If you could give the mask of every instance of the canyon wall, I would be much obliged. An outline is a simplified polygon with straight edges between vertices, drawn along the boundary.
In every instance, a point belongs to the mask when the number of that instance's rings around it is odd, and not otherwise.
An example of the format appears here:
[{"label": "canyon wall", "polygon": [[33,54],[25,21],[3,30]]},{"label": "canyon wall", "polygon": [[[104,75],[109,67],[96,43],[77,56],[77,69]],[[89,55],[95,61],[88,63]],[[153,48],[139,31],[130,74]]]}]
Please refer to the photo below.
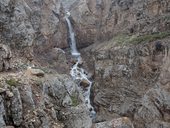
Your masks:
[{"label": "canyon wall", "polygon": [[169,16],[170,8],[170,1],[168,0],[161,0],[163,1],[155,0],[144,0],[146,1],[140,0],[86,0],[82,0],[75,2],[70,8],[73,21],[75,25],[75,30],[77,34],[78,46],[81,47],[85,47],[97,41],[100,42],[111,39],[112,38],[116,35],[124,33],[125,34],[131,35],[138,34],[136,35],[141,35],[159,32],[164,31],[168,31],[170,28],[170,24],[169,26],[170,20]]},{"label": "canyon wall", "polygon": [[47,1],[39,0],[9,0],[5,1],[1,0],[0,3],[0,15],[1,13],[0,22],[0,30],[1,34],[0,35],[1,43],[5,43],[9,45],[12,49],[16,49],[21,51],[25,53],[26,56],[33,54],[33,52],[42,52],[49,49],[53,47],[58,47],[63,48],[68,47],[67,42],[67,29],[65,24],[65,20],[63,19],[64,15],[64,11],[61,4],[59,0],[45,0]]},{"label": "canyon wall", "polygon": [[[170,43],[170,0],[75,0],[71,1],[65,0],[0,0],[0,71],[4,71],[0,75],[0,127],[12,126],[17,127],[35,128],[42,127],[49,128],[53,127],[60,128],[79,128],[79,126],[87,128],[93,127],[96,128],[110,128],[108,127],[122,128],[126,127],[131,128],[169,128],[170,126],[170,87],[169,83],[170,69],[169,51]],[[77,45],[82,57],[82,61],[79,67],[83,67],[89,78],[93,83],[91,94],[91,100],[97,114],[93,122],[89,115],[89,110],[86,110],[81,101],[82,94],[77,93],[78,84],[68,76],[70,68],[77,61],[70,54],[68,42],[68,29],[64,18],[66,10],[70,11],[71,15],[70,19],[76,35]]]}]

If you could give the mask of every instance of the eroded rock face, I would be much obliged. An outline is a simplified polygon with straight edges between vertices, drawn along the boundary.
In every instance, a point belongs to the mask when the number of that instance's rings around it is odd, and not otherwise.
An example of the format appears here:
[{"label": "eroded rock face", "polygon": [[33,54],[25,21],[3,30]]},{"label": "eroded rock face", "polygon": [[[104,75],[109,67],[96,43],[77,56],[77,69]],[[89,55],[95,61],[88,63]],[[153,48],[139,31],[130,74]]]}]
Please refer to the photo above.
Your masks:
[{"label": "eroded rock face", "polygon": [[83,105],[80,105],[74,108],[70,108],[68,112],[66,113],[67,119],[65,122],[66,127],[69,128],[78,128],[82,127],[87,128],[91,128],[92,126],[92,120],[89,115],[89,112],[86,106],[82,104]]},{"label": "eroded rock face", "polygon": [[[88,62],[92,62],[95,64],[88,63],[88,66],[94,66],[94,79],[95,83],[93,87],[94,94],[93,95],[95,109],[96,107],[97,115],[96,122],[102,122],[106,120],[110,120],[114,118],[125,116],[129,117],[133,124],[135,128],[144,128],[142,127],[152,128],[156,127],[160,124],[165,127],[167,127],[169,122],[169,86],[169,70],[169,51],[168,53],[169,45],[169,38],[159,41],[161,45],[160,49],[157,46],[157,41],[146,43],[134,44],[136,45],[129,44],[125,46],[122,46],[113,42],[110,42],[92,46],[89,48],[85,49],[85,53],[89,53],[88,59],[91,55],[93,59]],[[157,120],[157,123],[154,121]]]},{"label": "eroded rock face", "polygon": [[71,14],[73,21],[74,27],[77,35],[76,36],[79,48],[80,47],[84,47],[89,45],[97,41],[100,42],[111,39],[115,35],[122,33],[131,34],[145,34],[158,32],[162,31],[166,31],[170,28],[169,23],[170,21],[168,17],[169,17],[169,0],[161,0],[163,1],[151,0],[144,1],[138,0],[102,0],[77,0],[77,1],[73,3],[70,9],[71,10]]},{"label": "eroded rock face", "polygon": [[112,128],[110,127],[117,128],[134,128],[133,124],[131,122],[127,117],[122,117],[124,118],[113,119],[113,120],[100,123],[96,123],[94,127],[95,128]]},{"label": "eroded rock face", "polygon": [[51,48],[55,46],[58,47],[63,48],[67,47],[67,32],[64,18],[64,11],[61,5],[59,0],[54,1],[52,0],[42,1],[44,0],[15,0],[17,1],[10,0],[6,0],[8,1],[1,0],[0,3],[0,12],[1,16],[0,21],[0,33],[1,31],[0,38],[1,40],[15,49],[20,50],[21,54],[23,51],[25,55],[29,60],[31,56],[32,57],[33,57],[33,53],[40,53]]},{"label": "eroded rock face", "polygon": [[85,127],[90,128],[92,124],[92,120],[90,117],[90,112],[86,109],[85,104],[82,103],[80,96],[81,94],[78,93],[77,86],[70,76],[62,74],[46,74],[42,77],[21,73],[17,74],[11,73],[8,74],[0,75],[0,84],[1,88],[0,97],[0,127],[4,128],[7,126],[16,126],[20,128],[61,128],[68,126],[68,128],[73,128]]},{"label": "eroded rock face", "polygon": [[7,45],[1,44],[0,45],[0,72],[4,70],[9,70],[11,67],[11,60],[12,54],[10,49]]}]

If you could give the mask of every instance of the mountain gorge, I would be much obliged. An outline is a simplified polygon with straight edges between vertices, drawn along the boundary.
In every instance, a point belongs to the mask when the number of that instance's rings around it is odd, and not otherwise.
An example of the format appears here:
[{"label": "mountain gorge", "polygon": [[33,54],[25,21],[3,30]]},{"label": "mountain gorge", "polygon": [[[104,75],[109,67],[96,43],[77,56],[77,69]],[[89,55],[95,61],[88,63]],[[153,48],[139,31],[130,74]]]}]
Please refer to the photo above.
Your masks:
[{"label": "mountain gorge", "polygon": [[[170,128],[170,55],[169,51],[170,43],[170,0],[0,0],[0,127],[3,128]],[[76,57],[71,55],[71,38],[68,23],[66,19],[68,12],[70,13],[69,20],[73,30],[76,41],[77,49],[81,56],[78,62]],[[85,77],[84,79],[75,79],[70,72],[76,64]],[[88,108],[84,94],[90,87],[90,104],[92,108]],[[93,108],[96,113],[91,118],[91,112]]]}]

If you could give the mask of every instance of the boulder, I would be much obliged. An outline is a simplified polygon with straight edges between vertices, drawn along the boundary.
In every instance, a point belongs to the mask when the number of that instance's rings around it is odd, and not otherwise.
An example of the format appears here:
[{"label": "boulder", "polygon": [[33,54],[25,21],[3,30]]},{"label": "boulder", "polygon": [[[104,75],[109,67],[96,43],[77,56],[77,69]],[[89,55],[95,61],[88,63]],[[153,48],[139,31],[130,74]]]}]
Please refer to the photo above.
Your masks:
[{"label": "boulder", "polygon": [[44,71],[43,71],[40,69],[34,69],[30,67],[29,66],[26,72],[27,75],[33,75],[39,77],[43,77],[45,75]]},{"label": "boulder", "polygon": [[82,86],[84,88],[88,87],[90,84],[88,80],[84,79],[80,82],[80,86]]},{"label": "boulder", "polygon": [[94,126],[94,128],[134,128],[132,123],[131,123],[130,119],[126,117],[121,117],[123,118],[112,119],[114,120],[102,122],[100,123],[96,123]]},{"label": "boulder", "polygon": [[79,105],[75,107],[73,107],[67,110],[67,113],[65,113],[66,120],[64,120],[65,124],[65,127],[70,128],[91,128],[92,124],[92,118],[91,120],[89,112],[85,105],[81,104],[82,105]]},{"label": "boulder", "polygon": [[58,79],[57,76],[49,76],[44,80],[43,85],[43,93],[49,95],[51,97],[53,97],[57,99],[56,102],[61,103],[65,97],[67,93],[67,91],[64,85],[63,86],[63,81],[60,80],[62,79]]}]

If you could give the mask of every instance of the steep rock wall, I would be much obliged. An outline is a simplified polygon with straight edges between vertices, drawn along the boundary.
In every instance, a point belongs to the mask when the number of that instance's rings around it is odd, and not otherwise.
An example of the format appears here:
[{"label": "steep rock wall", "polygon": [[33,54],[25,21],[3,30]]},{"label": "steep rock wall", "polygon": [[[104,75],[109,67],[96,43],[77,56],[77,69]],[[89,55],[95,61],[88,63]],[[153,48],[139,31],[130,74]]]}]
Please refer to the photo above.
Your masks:
[{"label": "steep rock wall", "polygon": [[[122,45],[117,43],[114,40],[100,44],[95,44],[83,51],[88,54],[87,59],[88,57],[87,67],[91,67],[89,71],[93,72],[94,81],[93,90],[93,94],[92,99],[97,112],[96,122],[102,122],[106,120],[110,120],[114,118],[125,116],[130,118],[133,123],[135,128],[156,128],[160,125],[165,128],[170,126],[169,117],[169,108],[170,104],[169,97],[170,97],[169,92],[169,61],[169,38],[160,40],[147,42],[147,41],[138,44],[134,44]],[[91,61],[88,59],[91,58]]]},{"label": "steep rock wall", "polygon": [[0,22],[0,35],[1,43],[4,43],[9,45],[12,49],[16,49],[23,52],[24,50],[24,54],[29,57],[28,58],[32,56],[33,52],[37,52],[42,53],[42,52],[51,48],[55,46],[56,47],[64,48],[68,46],[67,43],[67,30],[64,19],[63,20],[64,12],[59,0],[45,0],[47,1],[39,0],[6,0],[8,1],[1,0],[0,3],[0,15],[1,13]]},{"label": "steep rock wall", "polygon": [[100,42],[111,39],[115,35],[124,33],[132,35],[137,34],[137,35],[141,35],[150,33],[154,33],[162,31],[168,31],[170,28],[170,12],[170,1],[168,0],[161,0],[163,1],[155,0],[144,0],[146,1],[140,0],[85,0],[81,0],[76,2],[72,5],[70,9],[73,20],[75,26],[75,30],[77,34],[78,46],[80,47],[84,47],[89,45],[97,41]]}]

